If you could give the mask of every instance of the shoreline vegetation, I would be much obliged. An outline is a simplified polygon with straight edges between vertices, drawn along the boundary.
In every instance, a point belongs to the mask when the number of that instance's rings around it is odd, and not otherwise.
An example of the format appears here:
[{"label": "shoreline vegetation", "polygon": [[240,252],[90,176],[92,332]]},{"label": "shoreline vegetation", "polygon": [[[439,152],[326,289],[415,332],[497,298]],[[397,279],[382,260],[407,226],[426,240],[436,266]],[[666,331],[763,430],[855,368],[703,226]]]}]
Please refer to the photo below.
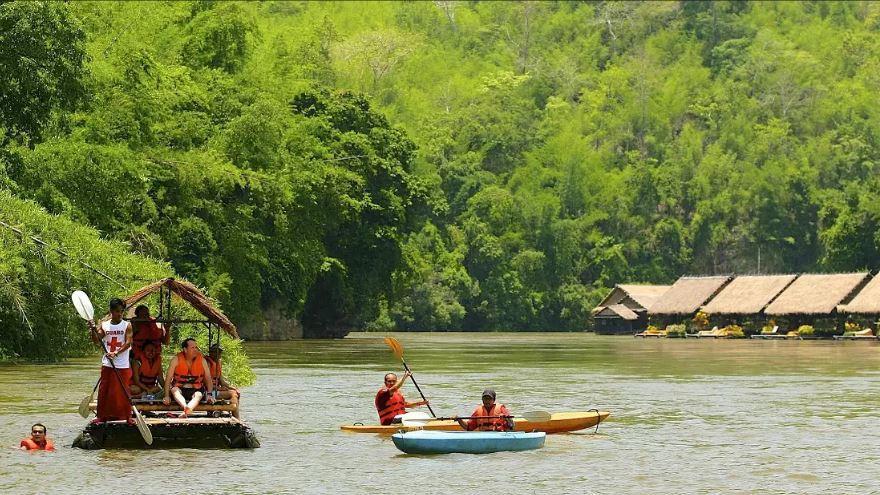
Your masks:
[{"label": "shoreline vegetation", "polygon": [[[213,2],[6,2],[0,7],[0,220],[25,235],[0,226],[0,359],[61,359],[91,351],[67,299],[72,290],[85,289],[97,303],[170,275],[199,285],[235,323],[244,339],[333,338],[355,331],[481,330],[591,331],[590,312],[618,281],[670,284],[683,273],[785,273],[866,271],[880,267],[880,213],[875,198],[880,186],[880,4],[869,2]],[[109,281],[81,263],[110,275]]]}]

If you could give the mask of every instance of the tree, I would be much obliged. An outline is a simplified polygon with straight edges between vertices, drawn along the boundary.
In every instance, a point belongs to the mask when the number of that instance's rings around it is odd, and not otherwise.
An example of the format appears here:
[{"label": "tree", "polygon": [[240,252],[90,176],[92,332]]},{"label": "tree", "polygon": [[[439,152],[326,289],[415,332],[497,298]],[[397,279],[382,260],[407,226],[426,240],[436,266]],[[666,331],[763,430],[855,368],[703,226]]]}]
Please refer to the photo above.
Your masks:
[{"label": "tree", "polygon": [[6,128],[6,138],[24,138],[31,142],[38,142],[53,110],[71,111],[78,106],[85,94],[83,80],[87,74],[85,46],[86,35],[81,25],[71,14],[67,4],[50,2],[8,2],[0,4],[0,129]]}]

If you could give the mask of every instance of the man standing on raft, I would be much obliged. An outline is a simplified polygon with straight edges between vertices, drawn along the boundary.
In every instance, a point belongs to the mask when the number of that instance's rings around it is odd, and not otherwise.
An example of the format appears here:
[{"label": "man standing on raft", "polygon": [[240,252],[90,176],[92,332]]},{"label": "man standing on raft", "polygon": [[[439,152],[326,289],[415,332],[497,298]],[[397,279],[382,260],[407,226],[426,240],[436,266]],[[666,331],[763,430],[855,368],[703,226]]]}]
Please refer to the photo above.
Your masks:
[{"label": "man standing on raft", "polygon": [[427,400],[410,403],[407,403],[399,390],[402,386],[407,378],[411,376],[410,372],[406,371],[402,378],[398,379],[397,375],[393,373],[386,374],[384,378],[384,387],[377,392],[374,402],[382,425],[389,425],[395,422],[395,418],[400,415],[406,413],[406,408],[410,408],[429,404]]},{"label": "man standing on raft", "polygon": [[132,344],[132,329],[131,324],[123,319],[125,304],[121,299],[115,298],[110,301],[109,306],[111,319],[102,321],[97,328],[93,322],[89,322],[92,340],[99,345],[103,340],[103,348],[107,350],[102,359],[102,367],[97,402],[97,421],[102,422],[116,420],[131,420],[131,405],[128,398],[130,384],[132,375],[130,367],[129,350]]}]

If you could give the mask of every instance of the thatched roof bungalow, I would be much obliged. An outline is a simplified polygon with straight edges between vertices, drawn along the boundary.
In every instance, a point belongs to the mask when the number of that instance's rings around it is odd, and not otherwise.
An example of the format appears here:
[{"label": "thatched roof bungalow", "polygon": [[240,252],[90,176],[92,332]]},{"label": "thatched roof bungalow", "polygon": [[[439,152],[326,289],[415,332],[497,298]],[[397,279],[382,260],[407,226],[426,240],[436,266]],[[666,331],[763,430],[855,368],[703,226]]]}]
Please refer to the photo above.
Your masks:
[{"label": "thatched roof bungalow", "polygon": [[728,284],[713,298],[703,306],[702,311],[712,315],[754,315],[759,313],[763,310],[796,279],[798,275],[752,275],[748,276],[737,276]]},{"label": "thatched roof bungalow", "polygon": [[765,310],[765,314],[773,316],[790,316],[794,315],[809,316],[831,316],[836,310],[838,305],[846,303],[867,281],[870,273],[860,273],[836,274],[807,274],[801,275],[778,296]]},{"label": "thatched roof bungalow", "polygon": [[731,276],[685,276],[680,278],[653,304],[648,309],[648,313],[652,316],[686,316],[694,314],[708,301],[730,282]]},{"label": "thatched roof bungalow", "polygon": [[592,312],[595,324],[596,333],[633,333],[644,329],[647,325],[647,308],[651,305],[664,293],[671,287],[666,285],[652,285],[618,284]]},{"label": "thatched roof bungalow", "polygon": [[848,304],[838,306],[838,312],[861,315],[880,315],[880,276],[874,276],[855,296]]}]

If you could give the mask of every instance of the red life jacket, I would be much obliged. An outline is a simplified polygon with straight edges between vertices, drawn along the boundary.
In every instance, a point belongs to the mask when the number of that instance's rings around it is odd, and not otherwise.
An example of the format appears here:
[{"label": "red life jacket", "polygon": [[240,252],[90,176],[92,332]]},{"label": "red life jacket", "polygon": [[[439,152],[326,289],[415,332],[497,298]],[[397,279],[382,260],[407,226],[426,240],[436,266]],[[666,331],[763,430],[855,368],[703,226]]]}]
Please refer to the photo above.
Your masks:
[{"label": "red life jacket", "polygon": [[[468,430],[487,431],[509,431],[508,419],[502,418],[475,418],[468,421]],[[510,415],[505,405],[496,403],[492,408],[488,410],[482,405],[476,408],[471,415],[477,417],[488,416],[495,416]]]},{"label": "red life jacket", "polygon": [[219,361],[215,361],[209,356],[205,358],[209,366],[210,373],[212,378],[213,385],[215,390],[217,390],[219,386],[219,381],[222,371],[222,359]]},{"label": "red life jacket", "polygon": [[156,385],[161,369],[161,356],[158,355],[151,361],[144,357],[140,360],[139,374],[138,379],[144,385],[148,387],[152,387]]},{"label": "red life jacket", "polygon": [[388,389],[382,387],[377,394],[375,400],[375,405],[379,416],[380,424],[385,425],[391,424],[395,416],[405,413],[405,400],[399,390],[393,393],[389,393]]},{"label": "red life jacket", "polygon": [[199,389],[203,388],[204,374],[203,357],[201,353],[198,353],[191,367],[188,364],[184,353],[181,352],[176,355],[178,361],[174,371],[174,385],[178,387],[185,385],[191,386],[192,388]]},{"label": "red life jacket", "polygon": [[23,446],[27,448],[27,450],[36,450],[53,451],[55,450],[53,442],[47,438],[44,445],[42,447],[34,441],[32,437],[28,437],[21,441],[20,446]]},{"label": "red life jacket", "polygon": [[159,327],[154,318],[149,321],[132,322],[133,334],[133,338],[132,351],[135,358],[140,360],[143,356],[143,348],[147,342],[152,341],[157,347],[157,354],[161,354],[162,344],[164,336],[164,330]]}]

